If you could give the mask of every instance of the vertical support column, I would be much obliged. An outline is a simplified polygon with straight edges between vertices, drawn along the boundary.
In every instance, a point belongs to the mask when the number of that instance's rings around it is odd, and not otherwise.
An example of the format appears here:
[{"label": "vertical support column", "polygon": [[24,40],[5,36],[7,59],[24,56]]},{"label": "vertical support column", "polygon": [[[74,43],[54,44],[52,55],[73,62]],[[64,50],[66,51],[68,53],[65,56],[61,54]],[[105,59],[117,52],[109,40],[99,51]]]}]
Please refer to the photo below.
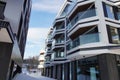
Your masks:
[{"label": "vertical support column", "polygon": [[1,43],[0,41],[0,70],[1,68],[0,73],[0,80],[6,80],[9,76],[6,75],[9,73],[8,71],[10,63],[11,56],[12,52],[13,44],[7,43]]},{"label": "vertical support column", "polygon": [[69,63],[65,63],[64,66],[64,80],[70,80],[69,77],[70,72],[69,69]]},{"label": "vertical support column", "polygon": [[56,79],[57,77],[57,72],[56,74],[57,68],[57,66],[55,64],[53,67],[53,78]]},{"label": "vertical support column", "polygon": [[107,30],[106,25],[104,13],[104,9],[103,5],[102,0],[95,0],[95,6],[97,15],[99,18],[98,30],[100,34],[100,41],[105,44],[108,44],[109,42]]},{"label": "vertical support column", "polygon": [[76,67],[76,61],[72,61],[72,66],[71,64],[72,70],[72,80],[77,80]]},{"label": "vertical support column", "polygon": [[111,54],[101,54],[103,55],[99,55],[98,58],[100,70],[100,74],[101,80],[119,80],[119,77],[117,68],[115,55]]},{"label": "vertical support column", "polygon": [[51,66],[51,78],[53,78],[53,66]]},{"label": "vertical support column", "polygon": [[61,80],[62,78],[61,79],[62,75],[61,72],[62,74],[61,65],[62,64],[58,64],[57,67],[57,80]]}]

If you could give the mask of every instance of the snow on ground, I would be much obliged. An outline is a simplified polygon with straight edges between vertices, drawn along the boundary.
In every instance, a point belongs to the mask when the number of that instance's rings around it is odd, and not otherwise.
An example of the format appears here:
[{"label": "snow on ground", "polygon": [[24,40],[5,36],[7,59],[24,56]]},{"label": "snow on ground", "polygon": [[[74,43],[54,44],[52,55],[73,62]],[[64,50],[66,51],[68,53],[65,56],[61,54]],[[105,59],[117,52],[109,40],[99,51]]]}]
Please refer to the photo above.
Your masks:
[{"label": "snow on ground", "polygon": [[20,73],[22,74],[17,74],[14,78],[13,80],[55,80],[50,78],[49,78],[41,76],[38,76],[38,73],[37,75],[33,73],[28,75],[26,74]]}]

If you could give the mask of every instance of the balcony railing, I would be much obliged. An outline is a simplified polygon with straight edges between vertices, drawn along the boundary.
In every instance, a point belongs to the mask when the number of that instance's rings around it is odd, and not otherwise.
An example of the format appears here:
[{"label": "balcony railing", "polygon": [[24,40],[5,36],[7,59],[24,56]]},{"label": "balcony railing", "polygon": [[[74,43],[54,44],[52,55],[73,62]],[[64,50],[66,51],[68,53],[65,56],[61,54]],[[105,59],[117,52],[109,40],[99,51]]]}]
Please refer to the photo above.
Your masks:
[{"label": "balcony railing", "polygon": [[52,58],[50,59],[62,58],[64,58],[64,52],[55,52],[52,54]]},{"label": "balcony railing", "polygon": [[98,42],[99,42],[99,34],[97,33],[93,33],[95,34],[89,34],[80,36],[80,45],[89,43]]},{"label": "balcony railing", "polygon": [[52,48],[53,47],[58,44],[63,44],[64,43],[64,39],[60,39],[58,40],[53,40],[52,44]]},{"label": "balcony railing", "polygon": [[51,59],[51,57],[46,57],[45,60],[45,62],[49,62]]},{"label": "balcony railing", "polygon": [[65,28],[63,22],[61,25],[55,26],[56,31],[57,30],[64,29]]},{"label": "balcony railing", "polygon": [[68,24],[67,28],[68,30],[72,27],[80,20],[91,17],[96,16],[96,12],[95,9],[90,9],[85,11],[79,12],[69,23],[69,21],[68,19],[69,24]]},{"label": "balcony railing", "polygon": [[69,45],[67,49],[68,50],[69,50],[78,46],[89,43],[99,42],[99,33],[95,33],[91,34],[81,35],[69,43]]}]

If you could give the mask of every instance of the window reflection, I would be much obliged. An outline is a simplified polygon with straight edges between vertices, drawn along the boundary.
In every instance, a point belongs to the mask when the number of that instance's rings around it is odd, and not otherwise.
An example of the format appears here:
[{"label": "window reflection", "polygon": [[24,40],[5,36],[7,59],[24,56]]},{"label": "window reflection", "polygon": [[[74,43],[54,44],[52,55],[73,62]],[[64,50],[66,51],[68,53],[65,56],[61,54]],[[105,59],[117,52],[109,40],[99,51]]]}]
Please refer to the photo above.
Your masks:
[{"label": "window reflection", "polygon": [[119,38],[117,28],[115,28],[111,27],[111,32],[113,43],[119,43]]},{"label": "window reflection", "polygon": [[97,60],[96,56],[95,58],[91,58],[80,60],[77,61],[77,80],[100,80],[99,77],[99,72],[98,68],[99,68],[97,61]]},{"label": "window reflection", "polygon": [[118,28],[112,27],[110,25],[110,31],[111,37],[110,37],[112,41],[111,42],[111,43],[115,43],[116,44],[120,43],[120,39],[119,35],[120,35],[118,31]]},{"label": "window reflection", "polygon": [[113,19],[115,19],[114,14],[113,7],[109,5],[106,5],[106,9],[107,15],[106,17]]}]

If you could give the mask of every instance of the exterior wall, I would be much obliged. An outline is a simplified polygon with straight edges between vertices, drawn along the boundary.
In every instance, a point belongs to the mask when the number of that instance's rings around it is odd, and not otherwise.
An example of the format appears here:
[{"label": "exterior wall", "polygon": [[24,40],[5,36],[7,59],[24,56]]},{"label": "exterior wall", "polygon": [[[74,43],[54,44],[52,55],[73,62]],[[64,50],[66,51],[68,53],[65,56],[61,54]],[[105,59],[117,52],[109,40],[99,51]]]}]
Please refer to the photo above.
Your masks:
[{"label": "exterior wall", "polygon": [[[21,15],[22,11],[21,13],[23,5],[24,1],[25,0],[16,0],[18,1],[14,0],[8,0],[7,3],[6,7],[5,8],[4,17],[5,15],[6,20],[10,21],[11,27],[14,33],[18,33],[17,32],[19,28],[19,23]],[[14,6],[13,4],[14,2]],[[14,16],[14,17],[13,18],[13,16]]]},{"label": "exterior wall", "polygon": [[[0,3],[5,3],[6,5],[5,4],[5,9],[0,14],[3,13],[5,17],[0,19],[1,21],[0,23],[4,22],[4,21],[8,23],[8,25],[0,26],[1,32],[3,35],[3,36],[0,35],[0,37],[6,37],[10,37],[11,41],[12,42],[7,42],[7,40],[5,41],[0,41],[1,46],[0,44],[1,53],[2,53],[0,58],[1,60],[1,65],[0,63],[1,68],[0,77],[1,80],[11,80],[16,74],[21,72],[22,62],[24,55],[25,46],[26,42],[28,27],[30,14],[31,10],[31,0],[16,0],[18,1],[14,0],[0,0]],[[4,32],[3,29],[6,29],[6,32]],[[9,35],[5,36],[4,36],[5,33]],[[7,39],[9,38],[4,38]],[[13,71],[14,69],[14,73]],[[3,31],[3,34],[2,32]]]},{"label": "exterior wall", "polygon": [[0,41],[0,64],[1,68],[0,77],[1,80],[6,80],[7,78],[8,75],[9,77],[8,73],[9,75],[10,61],[11,56],[13,45],[14,44],[5,43],[1,43]]},{"label": "exterior wall", "polygon": [[101,75],[101,80],[119,80],[118,70],[117,67],[116,63],[116,59],[115,55],[109,54],[105,54],[107,55],[102,55],[98,56],[99,58],[100,71]]},{"label": "exterior wall", "polygon": [[[58,80],[103,80],[119,80],[119,74],[120,68],[119,70],[119,65],[117,64],[116,55],[120,56],[120,42],[116,43],[112,43],[112,38],[114,37],[112,31],[111,29],[110,31],[110,27],[119,28],[117,36],[119,36],[119,42],[120,40],[120,24],[116,7],[118,7],[119,1],[118,2],[113,0],[75,0],[77,1],[73,0],[71,1],[65,2],[61,10],[58,14],[53,24],[53,34],[50,35],[54,36],[50,39],[54,39],[56,40],[55,36],[59,37],[59,35],[64,34],[65,38],[64,41],[65,39],[64,47],[60,45],[62,45],[62,43],[55,46],[52,46],[52,51],[54,52],[50,55],[54,55],[55,50],[61,49],[64,48],[64,55],[66,55],[62,58],[54,58],[48,63],[52,64],[53,68],[53,78],[57,79]],[[111,16],[107,13],[106,7],[107,9],[106,5],[113,6],[114,11],[113,12],[115,18],[113,19],[112,19],[107,15]],[[92,33],[96,33],[98,34],[96,38],[100,38],[99,39],[98,41],[89,42],[90,40],[94,38],[94,37],[88,35],[94,34]],[[56,30],[56,29],[61,23],[63,21],[65,28],[63,32],[62,29]],[[89,9],[94,10],[96,11],[93,11],[95,15],[89,17],[87,16],[93,13],[92,12],[89,14]],[[68,51],[67,49],[67,43],[68,45],[70,41],[73,46]],[[66,10],[66,7],[68,4],[72,6],[71,9],[70,11],[69,8]],[[84,37],[83,39],[85,40],[82,40],[87,42],[85,43],[83,42],[85,44],[81,44],[82,42],[80,42],[82,37]],[[51,68],[51,65],[47,65],[49,66],[45,67],[46,69]],[[62,14],[65,10],[66,12],[66,14],[62,15],[61,12]],[[47,76],[51,76],[47,74],[50,72],[46,72]],[[81,14],[83,18],[81,18],[80,13],[84,13],[82,14]],[[86,12],[88,14],[85,16],[84,16]],[[90,37],[86,38],[84,38],[88,36]],[[110,13],[109,8],[108,11]],[[63,67],[64,65],[64,69]]]},{"label": "exterior wall", "polygon": [[[117,60],[116,62],[116,58],[115,56],[117,55],[111,54],[104,54],[96,56],[95,56],[83,59],[73,61],[62,64],[54,65],[53,68],[54,69],[53,76],[55,77],[52,77],[58,80],[78,80],[82,79],[83,80],[87,80],[85,79],[90,80],[88,79],[92,80],[93,77],[95,80],[119,80],[118,72],[117,63],[116,65]],[[93,74],[89,74],[89,75],[88,77],[87,73],[83,74],[83,77],[81,74],[81,77],[78,75],[79,73],[77,69],[77,62],[80,61],[86,61],[91,59],[95,57],[96,57],[97,62],[98,60],[97,65],[96,65],[96,62],[94,66],[93,65],[90,61],[88,62],[84,62],[84,64],[78,64],[83,66],[80,67],[82,72],[82,70],[84,70],[86,71],[87,67],[89,67],[88,71],[89,69],[89,72],[92,67],[96,67],[97,66],[97,69],[100,71],[95,75]],[[49,70],[50,68],[51,70],[51,67],[47,67],[46,70],[47,70],[46,72],[46,76],[49,77],[50,77]],[[64,74],[62,74],[62,70],[63,72],[61,65],[64,65],[65,66],[64,70]],[[62,75],[64,75],[64,78],[62,78]],[[71,64],[71,68],[70,66]],[[96,79],[95,77],[96,76]]]}]

